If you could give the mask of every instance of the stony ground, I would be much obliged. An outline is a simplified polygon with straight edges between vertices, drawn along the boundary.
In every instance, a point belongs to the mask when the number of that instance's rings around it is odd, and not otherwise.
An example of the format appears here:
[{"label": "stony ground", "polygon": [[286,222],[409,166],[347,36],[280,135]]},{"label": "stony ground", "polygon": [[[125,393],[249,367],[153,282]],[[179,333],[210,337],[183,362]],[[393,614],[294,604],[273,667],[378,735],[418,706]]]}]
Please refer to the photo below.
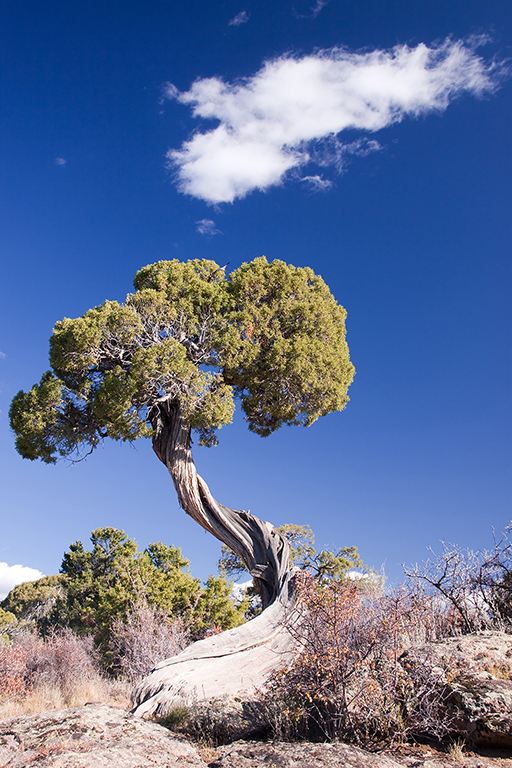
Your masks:
[{"label": "stony ground", "polygon": [[286,743],[257,741],[239,741],[213,749],[203,745],[193,745],[162,727],[133,716],[125,711],[95,702],[79,708],[21,716],[0,721],[0,768],[110,768],[225,768],[512,768],[512,752],[485,751],[477,753],[465,752],[458,759],[430,746],[410,745],[380,753],[370,752],[345,744]]},{"label": "stony ground", "polygon": [[377,753],[371,753],[346,744],[317,744],[303,743],[295,744],[240,741],[217,749],[217,757],[208,764],[210,768],[401,768],[405,766],[409,768],[512,768],[512,754],[499,753],[475,754],[464,754],[460,760],[451,759],[446,753],[427,746],[418,745]]},{"label": "stony ground", "polygon": [[200,757],[196,749],[182,738],[178,738],[160,726],[137,718],[127,712],[99,703],[76,708],[22,716],[0,721],[0,768],[88,768],[138,768],[160,766],[167,768],[204,768],[205,763]]}]

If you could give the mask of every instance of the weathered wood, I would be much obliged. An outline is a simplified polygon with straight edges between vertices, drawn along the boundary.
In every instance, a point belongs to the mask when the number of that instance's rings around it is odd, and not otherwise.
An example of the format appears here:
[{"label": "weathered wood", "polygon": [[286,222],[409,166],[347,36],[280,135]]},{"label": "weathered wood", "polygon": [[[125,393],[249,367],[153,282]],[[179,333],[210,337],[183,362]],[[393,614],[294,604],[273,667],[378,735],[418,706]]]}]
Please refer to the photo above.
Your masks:
[{"label": "weathered wood", "polygon": [[272,603],[280,592],[291,570],[288,541],[268,522],[262,521],[247,511],[229,509],[215,500],[206,483],[197,473],[191,451],[190,428],[183,416],[178,399],[164,398],[151,409],[149,417],[154,430],[153,447],[157,456],[167,468],[173,480],[180,505],[196,522],[235,552],[242,560],[253,577],[265,608]]},{"label": "weathered wood", "polygon": [[133,691],[134,713],[139,716],[157,716],[165,714],[176,705],[189,705],[214,698],[218,699],[250,701],[257,690],[263,688],[273,671],[291,658],[295,651],[295,643],[287,628],[293,608],[294,596],[294,575],[290,574],[276,600],[258,616],[239,627],[194,643],[179,654],[160,663]]},{"label": "weathered wood", "polygon": [[167,399],[158,403],[149,414],[154,429],[153,446],[156,454],[169,470],[177,492],[180,505],[195,521],[234,551],[245,563],[261,595],[263,610],[261,614],[242,626],[194,643],[178,655],[162,662],[134,689],[132,696],[137,716],[163,715],[174,706],[221,697],[241,697],[246,699],[263,686],[273,671],[293,654],[294,642],[286,627],[294,602],[294,575],[297,569],[290,564],[288,541],[270,523],[262,521],[248,512],[229,509],[215,500],[203,479],[197,474],[190,448],[190,429],[182,416],[179,401]]}]

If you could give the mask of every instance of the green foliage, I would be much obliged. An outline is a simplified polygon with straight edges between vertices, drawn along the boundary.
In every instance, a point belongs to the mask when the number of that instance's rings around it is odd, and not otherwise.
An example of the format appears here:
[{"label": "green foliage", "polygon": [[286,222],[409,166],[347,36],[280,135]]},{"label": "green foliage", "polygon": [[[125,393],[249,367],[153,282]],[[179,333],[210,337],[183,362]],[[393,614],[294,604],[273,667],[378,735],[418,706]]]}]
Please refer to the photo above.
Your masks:
[{"label": "green foliage", "polygon": [[11,611],[15,618],[34,622],[42,635],[50,630],[68,627],[79,635],[93,634],[108,664],[110,657],[110,634],[114,622],[119,619],[123,621],[133,605],[142,600],[160,610],[167,619],[181,616],[191,637],[200,637],[212,626],[216,629],[229,629],[244,622],[246,605],[235,607],[230,597],[231,585],[225,578],[210,576],[204,588],[189,572],[189,563],[178,548],[157,542],[140,552],[134,540],[127,537],[124,531],[109,527],[95,529],[91,536],[92,549],[86,549],[80,541],[73,543],[64,555],[60,574],[19,585],[12,590],[2,604],[5,611]]},{"label": "green foliage", "polygon": [[0,607],[0,646],[2,645],[9,644],[10,641],[9,636],[9,632],[17,623],[17,619],[15,615],[11,612],[7,611]]},{"label": "green foliage", "polygon": [[229,597],[230,587],[225,579],[210,577],[205,588],[201,587],[200,581],[192,577],[188,569],[189,562],[182,555],[180,549],[158,542],[139,552],[135,541],[126,537],[125,532],[112,528],[99,528],[91,534],[92,551],[85,550],[80,541],[71,545],[63,560],[62,571],[68,578],[67,603],[69,626],[80,634],[93,631],[100,646],[107,646],[112,623],[116,617],[124,617],[132,604],[141,599],[158,608],[168,617],[183,616],[192,635],[199,636],[212,623],[225,630],[243,622],[244,610],[235,608]]},{"label": "green foliage", "polygon": [[190,718],[191,714],[190,708],[183,705],[176,705],[169,710],[166,715],[159,718],[157,722],[160,725],[172,731],[184,726]]},{"label": "green foliage", "polygon": [[265,437],[284,424],[310,426],[322,415],[344,409],[348,401],[347,390],[355,374],[345,340],[345,310],[337,304],[324,281],[309,268],[294,268],[277,259],[270,264],[262,257],[243,265],[230,276],[229,292],[233,300],[231,318],[239,332],[239,343],[227,351],[224,372],[226,380],[233,384],[238,393],[251,430]]},{"label": "green foliage", "polygon": [[10,423],[16,435],[16,448],[23,457],[53,463],[58,457],[75,456],[94,449],[103,438],[129,441],[152,434],[147,419],[152,406],[163,397],[178,401],[189,427],[198,431],[200,444],[215,445],[215,431],[232,420],[235,395],[240,399],[250,429],[265,437],[284,424],[312,424],[318,417],[345,407],[354,371],[345,341],[345,310],[337,304],[323,280],[307,268],[298,268],[262,257],[242,266],[225,279],[224,272],[212,260],[164,261],[142,268],[134,278],[135,293],[128,295],[124,305],[110,300],[78,317],[57,322],[50,343],[51,368],[29,392],[18,392],[10,407]]},{"label": "green foliage", "polygon": [[44,602],[55,601],[58,597],[62,595],[65,588],[66,578],[62,575],[53,575],[51,576],[45,576],[37,580],[21,583],[13,588],[1,604],[2,609],[14,612],[18,618],[25,618],[33,612],[37,606]]},{"label": "green foliage", "polygon": [[194,636],[201,636],[209,629],[217,630],[226,629],[242,624],[245,619],[249,605],[247,598],[235,607],[231,595],[232,584],[223,576],[217,577],[210,575],[207,580],[205,589],[200,594],[195,610],[196,616],[192,632]]},{"label": "green foliage", "polygon": [[365,566],[358,553],[357,547],[351,546],[349,547],[343,547],[334,551],[327,550],[323,550],[314,556],[306,567],[311,569],[319,580],[331,580],[346,581],[349,572],[357,569],[364,570]]},{"label": "green foliage", "polygon": [[292,563],[302,569],[307,568],[310,560],[315,556],[315,550],[314,546],[315,536],[310,526],[306,526],[289,523],[279,526],[279,532],[285,535],[288,541],[290,549],[290,559]]},{"label": "green foliage", "polygon": [[77,408],[70,398],[66,401],[63,394],[63,383],[50,372],[46,372],[38,385],[34,385],[28,393],[21,391],[14,397],[9,411],[11,427],[17,435],[16,448],[23,457],[33,460],[39,458],[48,463],[54,463],[56,452],[62,456],[66,455],[79,447],[81,441],[89,438],[92,445],[96,438],[94,429],[86,429],[82,435],[72,423],[79,421],[82,412]]},{"label": "green foliage", "polygon": [[[361,559],[356,546],[344,547],[333,551],[325,549],[317,552],[314,546],[315,536],[310,527],[293,524],[283,524],[276,529],[287,538],[290,548],[290,561],[299,568],[312,574],[319,581],[337,580],[341,582],[346,580],[349,572],[355,570],[364,572],[368,570]],[[219,563],[220,574],[233,576],[241,574],[246,570],[245,566],[238,556],[231,551],[226,545],[222,545],[221,556]]]},{"label": "green foliage", "polygon": [[57,575],[45,576],[37,580],[19,584],[12,589],[1,604],[3,609],[12,613],[23,626],[35,625],[41,635],[46,635],[51,629],[66,627],[67,619],[66,605],[67,583],[66,575]]}]

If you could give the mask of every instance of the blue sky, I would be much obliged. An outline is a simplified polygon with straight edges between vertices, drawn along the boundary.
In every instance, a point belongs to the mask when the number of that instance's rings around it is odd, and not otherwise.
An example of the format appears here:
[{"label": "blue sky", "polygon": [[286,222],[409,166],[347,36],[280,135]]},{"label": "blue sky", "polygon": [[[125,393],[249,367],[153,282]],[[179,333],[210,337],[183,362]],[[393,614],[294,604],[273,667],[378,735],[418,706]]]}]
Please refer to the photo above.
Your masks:
[{"label": "blue sky", "polygon": [[220,432],[218,449],[195,449],[197,467],[220,501],[274,522],[311,524],[319,546],[357,545],[365,562],[400,579],[400,563],[421,560],[442,539],[475,549],[492,545],[491,528],[502,529],[510,519],[510,308],[512,83],[505,63],[512,55],[512,6],[502,0],[432,0],[428,4],[409,0],[329,0],[189,2],[89,0],[85,2],[8,0],[4,1],[1,215],[0,449],[2,470],[0,560],[55,574],[69,543],[104,525],[120,526],[142,546],[157,540],[180,546],[201,579],[215,570],[221,546],[179,510],[170,478],[145,440],[131,446],[107,443],[81,464],[51,466],[25,461],[16,454],[6,415],[16,391],[30,388],[47,368],[48,338],[57,319],[77,316],[108,298],[123,301],[137,268],[160,259],[210,258],[233,268],[262,254],[319,272],[348,312],[348,342],[357,372],[346,411],[323,418],[309,429],[285,428],[265,440],[248,432],[241,416]]}]

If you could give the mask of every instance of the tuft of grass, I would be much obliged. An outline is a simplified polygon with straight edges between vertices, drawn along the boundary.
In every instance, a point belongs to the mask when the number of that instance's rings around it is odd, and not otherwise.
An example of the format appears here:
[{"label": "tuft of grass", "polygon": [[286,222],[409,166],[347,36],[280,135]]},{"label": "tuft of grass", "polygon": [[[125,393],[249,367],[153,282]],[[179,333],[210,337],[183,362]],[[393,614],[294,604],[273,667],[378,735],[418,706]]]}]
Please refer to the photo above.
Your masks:
[{"label": "tuft of grass", "polygon": [[199,755],[202,760],[208,765],[218,758],[219,754],[217,749],[209,742],[204,741],[196,743],[196,748]]},{"label": "tuft of grass", "polygon": [[465,743],[461,738],[456,741],[451,743],[448,748],[448,754],[451,760],[455,762],[463,762],[465,755],[464,751]]},{"label": "tuft of grass", "polygon": [[170,709],[165,715],[157,719],[157,723],[170,730],[178,729],[184,727],[191,716],[191,710],[187,707],[183,705],[176,705]]}]

